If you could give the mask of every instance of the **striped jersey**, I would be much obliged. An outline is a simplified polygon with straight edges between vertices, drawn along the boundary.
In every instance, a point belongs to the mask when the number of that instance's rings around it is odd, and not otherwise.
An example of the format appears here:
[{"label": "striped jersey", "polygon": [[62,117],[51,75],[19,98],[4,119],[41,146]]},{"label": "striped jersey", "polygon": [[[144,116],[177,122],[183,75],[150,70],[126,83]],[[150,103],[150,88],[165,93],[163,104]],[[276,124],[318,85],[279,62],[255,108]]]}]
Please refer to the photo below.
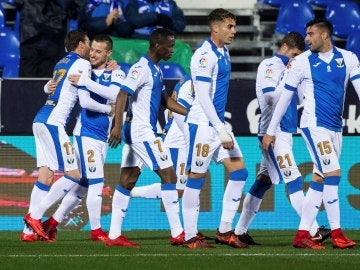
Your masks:
[{"label": "striped jersey", "polygon": [[161,70],[147,55],[144,55],[131,67],[122,85],[121,90],[130,93],[126,122],[124,125],[124,129],[131,129],[126,131],[123,130],[124,140],[126,143],[147,141],[153,139],[157,131],[156,125],[161,98],[161,96],[165,91]]},{"label": "striped jersey", "polygon": [[72,85],[68,79],[67,80],[69,74],[76,74],[87,73],[90,77],[91,68],[90,63],[79,55],[73,52],[70,52],[55,65],[52,80],[56,81],[58,84],[53,94],[49,95],[45,104],[38,112],[33,122],[44,123],[59,126],[65,126],[68,120],[72,110],[78,100],[78,88]]},{"label": "striped jersey", "polygon": [[[219,48],[208,38],[202,44],[194,53],[192,57],[190,66],[192,79],[195,86],[198,81],[211,84],[211,89],[209,93],[218,117],[219,117],[220,121],[224,123],[225,117],[225,108],[227,100],[231,68],[229,52],[227,47]],[[196,93],[197,89],[195,87],[195,97],[191,108],[187,116],[187,122],[202,125],[211,125],[200,104]]]}]

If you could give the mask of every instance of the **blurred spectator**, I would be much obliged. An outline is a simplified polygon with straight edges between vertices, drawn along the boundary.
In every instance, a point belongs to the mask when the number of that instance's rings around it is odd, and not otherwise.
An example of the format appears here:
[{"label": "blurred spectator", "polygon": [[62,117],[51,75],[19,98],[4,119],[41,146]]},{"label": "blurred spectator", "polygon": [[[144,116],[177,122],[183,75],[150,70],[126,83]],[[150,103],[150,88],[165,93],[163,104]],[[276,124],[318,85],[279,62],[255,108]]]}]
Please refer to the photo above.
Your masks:
[{"label": "blurred spectator", "polygon": [[135,30],[133,36],[135,38],[148,38],[153,30],[158,27],[164,27],[169,29],[176,33],[182,32],[185,28],[185,18],[183,12],[177,5],[175,1],[171,0],[129,0],[125,13],[125,16]]},{"label": "blurred spectator", "polygon": [[84,0],[15,0],[14,2],[16,7],[20,13],[20,62],[19,77],[51,77],[53,68],[59,59],[63,57],[65,53],[64,39],[67,31],[68,23],[68,19],[76,19],[77,13],[80,9]]},{"label": "blurred spectator", "polygon": [[133,30],[129,22],[125,21],[124,10],[128,0],[86,0],[86,3],[80,14],[78,27],[85,30],[90,38],[91,39],[98,34],[106,34],[118,37],[130,37],[133,32]]}]

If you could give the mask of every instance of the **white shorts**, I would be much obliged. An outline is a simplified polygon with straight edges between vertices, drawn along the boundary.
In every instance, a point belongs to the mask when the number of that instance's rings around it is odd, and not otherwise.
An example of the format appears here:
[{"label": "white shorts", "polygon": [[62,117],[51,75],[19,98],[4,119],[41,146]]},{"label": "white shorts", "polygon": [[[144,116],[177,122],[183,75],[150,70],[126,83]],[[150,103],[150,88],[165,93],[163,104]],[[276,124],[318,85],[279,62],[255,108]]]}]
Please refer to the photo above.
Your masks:
[{"label": "white shorts", "polygon": [[[281,182],[287,183],[300,177],[302,173],[300,173],[293,155],[292,146],[293,142],[291,133],[284,132],[278,131],[275,136],[276,136],[275,144],[273,149],[269,149],[269,152],[262,151],[262,161],[261,162],[258,174],[268,175],[270,178],[273,184],[278,184]],[[261,142],[263,137],[259,137],[259,146],[261,150],[262,150]]]},{"label": "white shorts", "polygon": [[75,148],[76,155],[81,173],[82,177],[87,179],[91,179],[104,178],[104,165],[106,157],[108,147],[107,143],[96,139],[84,136],[75,136],[74,144]]},{"label": "white shorts", "polygon": [[57,126],[41,123],[33,123],[33,132],[35,140],[36,148],[37,163],[37,167],[41,167],[46,166],[53,171],[57,170],[65,172],[78,169],[78,165],[76,161],[75,152],[72,143],[63,126]]},{"label": "white shorts", "polygon": [[301,131],[302,136],[304,139],[310,155],[312,160],[314,164],[314,168],[313,172],[318,174],[323,177],[323,173],[328,173],[340,169],[339,161],[342,145],[342,133],[329,130],[325,128],[321,127],[310,127],[308,128],[302,128]]},{"label": "white shorts", "polygon": [[[164,145],[161,137],[154,137],[152,141],[137,142],[129,144],[125,144],[123,150],[122,162],[121,167],[133,167],[137,166],[141,169],[144,163],[152,170],[155,171],[159,169],[164,169],[173,166],[169,149],[166,147]],[[125,148],[125,147],[126,145],[129,145]],[[140,163],[141,160],[143,164]]]},{"label": "white shorts", "polygon": [[221,163],[224,159],[229,158],[236,158],[243,157],[239,146],[235,138],[232,133],[232,137],[234,142],[234,148],[230,150],[224,149],[221,144],[219,137],[216,131],[213,127],[207,126],[202,126],[188,123],[189,131],[189,138],[190,142],[189,147],[189,151],[187,163],[187,167],[191,172],[198,173],[206,173],[212,159],[217,163]]},{"label": "white shorts", "polygon": [[171,157],[172,161],[173,162],[177,177],[176,189],[180,190],[184,190],[186,185],[187,178],[188,178],[186,170],[187,154],[188,154],[187,147],[183,147],[185,148],[170,148]]}]

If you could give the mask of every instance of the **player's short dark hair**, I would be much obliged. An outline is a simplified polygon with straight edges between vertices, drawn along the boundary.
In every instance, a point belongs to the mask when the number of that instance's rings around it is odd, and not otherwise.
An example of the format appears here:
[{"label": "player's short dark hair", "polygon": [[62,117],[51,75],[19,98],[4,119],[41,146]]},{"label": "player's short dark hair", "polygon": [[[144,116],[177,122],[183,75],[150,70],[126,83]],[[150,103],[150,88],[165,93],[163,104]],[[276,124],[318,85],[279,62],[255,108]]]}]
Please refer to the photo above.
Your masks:
[{"label": "player's short dark hair", "polygon": [[150,43],[150,48],[154,48],[156,44],[161,44],[167,41],[169,37],[174,37],[174,32],[166,28],[157,28],[151,33],[149,41]]},{"label": "player's short dark hair", "polygon": [[318,27],[323,29],[324,30],[329,33],[330,37],[333,33],[333,27],[332,23],[324,18],[315,18],[315,19],[310,21],[306,24],[306,28],[314,25]]},{"label": "player's short dark hair", "polygon": [[208,17],[208,21],[209,27],[212,23],[217,22],[221,22],[225,20],[226,19],[231,19],[235,21],[236,21],[236,16],[232,13],[229,11],[222,8],[218,8],[211,11],[211,12]]},{"label": "player's short dark hair", "polygon": [[107,44],[107,47],[106,48],[108,51],[113,49],[113,42],[109,35],[103,34],[100,34],[96,35],[93,39],[93,41],[99,42],[103,42]]},{"label": "player's short dark hair", "polygon": [[85,31],[78,29],[76,30],[74,30],[67,33],[64,43],[67,51],[74,51],[78,46],[80,41],[85,43],[87,37],[87,33]]},{"label": "player's short dark hair", "polygon": [[286,34],[281,41],[281,45],[286,44],[290,49],[295,48],[300,49],[298,50],[304,51],[305,49],[305,43],[304,38],[300,33],[296,32],[291,32],[287,34]]}]

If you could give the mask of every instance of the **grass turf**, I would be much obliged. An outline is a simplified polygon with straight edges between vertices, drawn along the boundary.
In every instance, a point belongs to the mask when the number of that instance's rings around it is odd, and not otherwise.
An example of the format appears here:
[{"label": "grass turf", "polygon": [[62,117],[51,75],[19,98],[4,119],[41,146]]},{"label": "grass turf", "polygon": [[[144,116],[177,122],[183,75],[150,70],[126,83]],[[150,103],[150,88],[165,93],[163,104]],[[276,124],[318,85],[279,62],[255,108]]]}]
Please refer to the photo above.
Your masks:
[{"label": "grass turf", "polygon": [[[218,269],[222,270],[231,269],[274,269],[278,270],[285,269],[324,269],[328,270],[335,269],[358,269],[360,262],[360,253],[358,247],[342,250],[332,248],[331,241],[327,240],[324,244],[327,248],[323,250],[295,249],[290,245],[294,235],[294,231],[254,231],[250,232],[254,239],[262,244],[245,249],[234,249],[227,246],[217,245],[212,249],[198,249],[194,250],[186,249],[180,246],[174,247],[169,244],[169,231],[133,231],[125,232],[126,236],[133,241],[141,244],[140,248],[112,247],[106,247],[104,243],[89,241],[89,231],[59,231],[56,243],[40,242],[24,243],[19,240],[20,232],[8,231],[1,231],[0,236],[0,269],[24,269],[28,270],[35,269],[74,269],[78,270],[85,269],[130,269],[166,269],[170,270],[183,269]],[[345,231],[348,237],[358,242],[360,238],[360,231]],[[204,231],[205,236],[213,236],[215,231]]]}]

